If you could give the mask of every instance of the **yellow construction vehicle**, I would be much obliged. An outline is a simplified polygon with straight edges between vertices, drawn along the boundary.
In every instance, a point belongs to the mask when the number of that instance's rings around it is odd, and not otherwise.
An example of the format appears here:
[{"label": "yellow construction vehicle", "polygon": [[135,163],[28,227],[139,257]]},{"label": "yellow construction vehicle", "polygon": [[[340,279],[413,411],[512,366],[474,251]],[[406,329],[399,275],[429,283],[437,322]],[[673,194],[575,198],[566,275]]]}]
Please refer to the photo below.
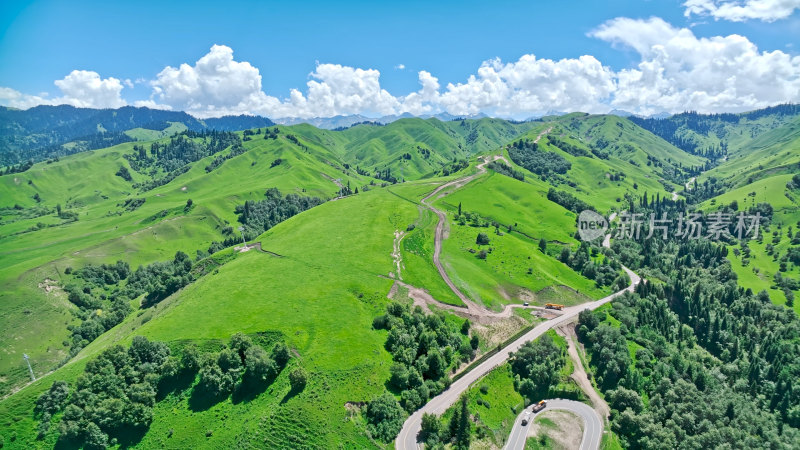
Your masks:
[{"label": "yellow construction vehicle", "polygon": [[564,305],[561,304],[547,303],[546,302],[545,307],[546,309],[550,309],[563,310],[564,306]]}]

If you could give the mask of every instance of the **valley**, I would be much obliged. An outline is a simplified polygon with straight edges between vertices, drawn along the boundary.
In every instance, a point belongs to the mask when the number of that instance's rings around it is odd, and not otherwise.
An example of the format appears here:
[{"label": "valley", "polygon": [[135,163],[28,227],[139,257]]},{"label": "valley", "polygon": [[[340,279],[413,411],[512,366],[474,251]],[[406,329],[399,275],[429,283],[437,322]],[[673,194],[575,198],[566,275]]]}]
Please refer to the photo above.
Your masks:
[{"label": "valley", "polygon": [[[164,134],[122,129],[133,141],[38,161],[26,170],[0,176],[0,344],[0,415],[6,447],[15,448],[91,447],[90,438],[114,448],[253,446],[275,448],[396,448],[481,446],[501,448],[514,433],[520,409],[546,398],[590,402],[575,380],[566,347],[579,344],[549,331],[574,321],[595,395],[606,399],[613,411],[598,440],[600,448],[645,447],[672,425],[651,399],[668,397],[665,379],[688,392],[726,392],[736,405],[760,395],[774,405],[726,420],[725,433],[746,421],[783,427],[771,441],[784,444],[798,438],[793,360],[781,360],[775,348],[795,353],[800,267],[796,254],[800,225],[796,111],[768,110],[752,125],[752,112],[718,125],[714,116],[702,117],[716,132],[700,128],[644,123],[609,115],[570,114],[520,122],[486,118],[451,120],[404,118],[384,125],[360,124],[337,130],[247,122],[240,131],[172,126]],[[96,361],[140,342],[140,335],[170,350],[160,361],[145,410],[151,414],[128,436],[119,425],[97,424],[97,434],[57,403],[45,419],[34,407],[57,380],[71,387],[87,385]],[[619,212],[764,211],[761,238],[748,241],[624,240],[610,234],[603,241],[583,242],[577,234],[577,214],[589,207],[610,220],[612,233],[620,227]],[[282,344],[289,354],[281,369],[251,385],[252,360],[275,358]],[[248,338],[254,353],[233,367],[223,362],[237,332]],[[205,394],[212,372],[232,383],[215,397]],[[688,138],[703,147],[725,148],[724,155],[685,149]],[[29,355],[37,381],[30,382],[21,354]],[[652,422],[631,428],[633,410]],[[198,367],[183,364],[196,347],[200,353]],[[749,367],[764,363],[776,368],[755,373]],[[747,335],[741,316],[760,331]],[[727,403],[719,414],[706,412],[715,423],[725,416]],[[707,439],[709,430],[696,430],[691,439]],[[547,363],[521,363],[528,353]],[[660,121],[682,123],[680,114]],[[88,415],[93,406],[75,402]],[[711,379],[722,373],[731,384]],[[241,252],[242,238],[253,249]]]}]

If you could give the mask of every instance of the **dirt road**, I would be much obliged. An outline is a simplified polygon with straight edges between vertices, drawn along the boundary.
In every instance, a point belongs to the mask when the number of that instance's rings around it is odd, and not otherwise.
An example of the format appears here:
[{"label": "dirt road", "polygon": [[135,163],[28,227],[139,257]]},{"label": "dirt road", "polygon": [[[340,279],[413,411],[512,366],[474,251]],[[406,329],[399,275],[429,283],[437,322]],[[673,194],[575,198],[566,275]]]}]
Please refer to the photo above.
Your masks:
[{"label": "dirt road", "polygon": [[[597,301],[565,308],[563,315],[540,324],[511,343],[457,380],[446,390],[432,399],[422,407],[413,413],[404,423],[402,428],[395,441],[396,448],[410,450],[419,448],[417,441],[417,436],[421,428],[421,421],[423,414],[427,413],[441,415],[475,382],[495,368],[508,360],[512,354],[520,349],[525,343],[535,340],[550,329],[572,322],[580,312],[586,309],[593,310],[611,301],[618,296],[631,291],[641,282],[641,278],[627,267],[621,266],[630,279],[630,285],[625,288]],[[598,435],[595,431],[585,431],[590,438],[586,441],[587,447],[582,441],[582,448],[589,448],[596,449],[599,445],[599,439],[595,440]],[[440,273],[459,297],[463,296],[452,284],[440,264],[436,264]],[[426,203],[425,204],[440,216],[440,220],[437,229],[437,242],[441,240],[440,229],[444,219],[443,214]],[[448,183],[450,186],[457,185],[459,181],[469,182],[479,174],[468,177]],[[448,185],[442,185],[424,199],[427,200],[443,190]],[[587,406],[587,410],[591,411],[591,415],[586,416],[587,424],[593,416],[599,419],[598,414],[592,409]],[[603,245],[608,247],[610,243],[610,233],[604,237]],[[467,305],[471,304],[476,311],[480,309],[470,301]],[[602,420],[598,428],[602,433]],[[590,427],[596,429],[596,423]],[[436,248],[440,252],[440,245]]]},{"label": "dirt road", "polygon": [[596,412],[604,421],[608,419],[610,412],[609,406],[594,388],[588,376],[582,361],[578,352],[581,345],[578,340],[575,330],[575,324],[571,323],[558,328],[556,331],[566,339],[568,343],[568,353],[573,362],[573,371],[571,377],[586,395],[590,400]]},{"label": "dirt road", "polygon": [[[435,213],[438,217],[438,222],[436,226],[434,237],[434,250],[433,261],[441,277],[453,292],[464,304],[470,314],[478,315],[488,311],[486,309],[476,304],[459,290],[452,281],[441,263],[440,258],[444,233],[444,229],[446,222],[446,214],[442,211],[434,207],[429,201],[432,199],[444,197],[447,194],[442,192],[448,189],[458,189],[487,172],[485,166],[491,161],[487,159],[482,163],[478,165],[476,173],[444,184],[440,186],[421,200],[422,204]],[[502,156],[495,155],[492,161],[501,159],[507,162]]]},{"label": "dirt road", "polygon": [[[438,222],[436,226],[434,237],[434,250],[433,261],[441,277],[453,292],[464,304],[469,313],[476,316],[497,315],[482,306],[475,303],[460,291],[451,280],[440,260],[444,235],[444,229],[446,222],[446,214],[442,211],[434,207],[430,202],[431,199],[441,198],[447,195],[446,190],[450,189],[454,190],[459,188],[486,173],[486,166],[489,162],[494,161],[501,160],[507,164],[510,164],[503,156],[497,155],[484,159],[486,160],[477,166],[477,172],[471,175],[451,181],[440,186],[421,200],[421,203],[427,207],[438,216]],[[550,132],[552,129],[552,126],[538,135],[534,142],[538,142],[542,136]],[[513,305],[508,305],[501,314],[506,314],[510,315],[510,310],[509,306],[513,307]]]}]

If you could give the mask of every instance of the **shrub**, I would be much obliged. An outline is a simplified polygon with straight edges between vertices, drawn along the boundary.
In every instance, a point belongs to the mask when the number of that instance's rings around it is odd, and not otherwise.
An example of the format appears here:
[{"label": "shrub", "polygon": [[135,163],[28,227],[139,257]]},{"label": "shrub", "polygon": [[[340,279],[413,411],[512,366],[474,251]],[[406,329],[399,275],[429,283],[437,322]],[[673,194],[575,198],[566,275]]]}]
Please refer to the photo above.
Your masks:
[{"label": "shrub", "polygon": [[308,376],[305,370],[300,367],[296,367],[289,375],[289,379],[292,391],[302,391],[307,383]]},{"label": "shrub", "polygon": [[367,405],[366,414],[367,426],[372,435],[385,442],[389,442],[396,437],[402,427],[403,422],[405,418],[405,412],[396,399],[389,393],[385,391],[383,394],[372,401]]}]

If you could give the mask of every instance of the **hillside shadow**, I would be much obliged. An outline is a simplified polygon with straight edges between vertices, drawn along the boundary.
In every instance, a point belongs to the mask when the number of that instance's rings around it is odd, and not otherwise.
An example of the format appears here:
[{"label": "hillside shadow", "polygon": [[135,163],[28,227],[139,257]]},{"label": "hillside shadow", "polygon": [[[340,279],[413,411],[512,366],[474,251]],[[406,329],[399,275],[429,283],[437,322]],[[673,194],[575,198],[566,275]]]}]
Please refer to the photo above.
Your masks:
[{"label": "hillside shadow", "polygon": [[61,437],[57,441],[53,448],[56,450],[70,450],[78,448],[81,448],[81,442],[73,439],[68,439]]},{"label": "hillside shadow", "polygon": [[195,381],[196,377],[196,373],[188,372],[184,371],[173,377],[162,379],[159,384],[156,399],[159,403],[161,401],[169,395],[174,393],[178,393],[189,389]]},{"label": "hillside shadow", "polygon": [[[117,439],[118,448],[123,449],[133,448],[139,445],[148,430],[148,427],[131,427],[118,429],[113,433],[109,435],[109,440],[113,439]],[[53,448],[57,450],[69,450],[81,448],[92,448],[85,445],[84,441],[72,439],[59,438],[56,442]]]},{"label": "hillside shadow", "polygon": [[124,428],[115,433],[113,437],[117,438],[120,449],[125,449],[135,447],[139,444],[149,429],[146,427],[133,427],[131,428]]},{"label": "hillside shadow", "polygon": [[305,386],[304,386],[297,389],[293,388],[281,399],[280,404],[281,405],[285,404],[286,403],[294,397],[301,393],[305,388]]},{"label": "hillside shadow", "polygon": [[244,377],[241,383],[238,384],[232,395],[232,403],[237,404],[244,402],[250,402],[265,391],[275,380],[277,376],[273,376],[265,380],[256,380],[250,377]]},{"label": "hillside shadow", "polygon": [[200,412],[208,410],[209,408],[227,398],[229,394],[219,395],[215,395],[205,390],[195,386],[188,401],[189,409],[193,412]]}]

